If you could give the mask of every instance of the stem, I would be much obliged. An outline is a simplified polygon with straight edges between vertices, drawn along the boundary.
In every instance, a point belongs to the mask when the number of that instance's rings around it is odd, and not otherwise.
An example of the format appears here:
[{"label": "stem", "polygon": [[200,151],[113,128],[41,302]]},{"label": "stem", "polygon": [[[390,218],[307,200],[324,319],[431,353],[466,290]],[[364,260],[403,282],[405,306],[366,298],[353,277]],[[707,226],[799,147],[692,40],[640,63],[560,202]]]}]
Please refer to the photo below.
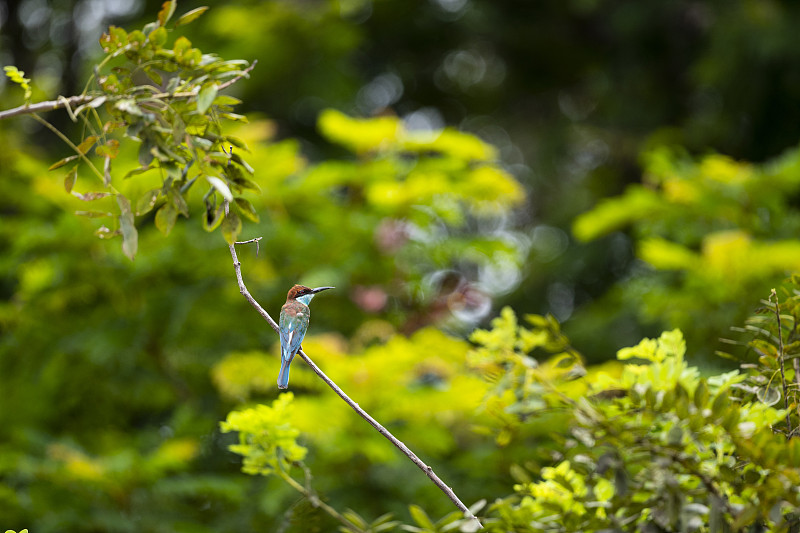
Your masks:
[{"label": "stem", "polygon": [[276,472],[286,483],[299,492],[311,502],[312,506],[318,507],[340,522],[349,530],[358,533],[359,530],[355,528],[353,524],[347,520],[333,508],[321,501],[317,495],[309,491],[281,469]]},{"label": "stem", "polygon": [[[86,94],[67,98],[61,97],[56,100],[47,101],[30,104],[26,104],[8,110],[0,111],[0,120],[23,114],[34,114],[40,112],[49,111],[82,104],[87,103],[101,96],[107,96],[107,101],[111,102],[126,98],[130,98],[130,95],[123,95],[111,96],[100,94]],[[189,98],[197,95],[199,91],[199,87],[195,90],[175,93],[162,92],[149,96],[150,99]],[[238,75],[231,79],[221,84],[216,88],[220,91],[234,84],[243,78],[248,76],[249,72],[254,68],[258,61],[254,60],[252,64],[245,69]]]},{"label": "stem", "polygon": [[54,133],[78,155],[92,170],[99,178],[103,182],[105,183],[104,175],[100,172],[84,153],[80,151],[76,145],[58,129],[46,120],[41,117],[36,113],[32,113],[31,116],[37,121],[49,129]]},{"label": "stem", "polygon": [[775,312],[777,320],[779,348],[778,356],[780,367],[780,371],[783,390],[784,404],[787,412],[786,419],[788,430],[788,435],[791,435],[793,430],[789,413],[788,389],[785,376],[784,361],[784,350],[782,334],[782,328],[780,312],[780,307],[776,290],[772,288],[769,300],[772,301],[773,296],[775,299]]},{"label": "stem", "polygon": [[[399,449],[426,474],[437,487],[448,496],[458,509],[462,511],[466,517],[476,522],[478,526],[482,528],[480,521],[461,501],[450,487],[445,484],[434,472],[432,468],[423,462],[404,444],[373,418],[355,402],[346,395],[301,349],[297,353],[328,386],[377,431]],[[270,325],[278,333],[280,327],[250,294],[244,283],[241,271],[241,264],[236,253],[235,244],[229,244],[229,247],[240,292],[256,310]]]}]

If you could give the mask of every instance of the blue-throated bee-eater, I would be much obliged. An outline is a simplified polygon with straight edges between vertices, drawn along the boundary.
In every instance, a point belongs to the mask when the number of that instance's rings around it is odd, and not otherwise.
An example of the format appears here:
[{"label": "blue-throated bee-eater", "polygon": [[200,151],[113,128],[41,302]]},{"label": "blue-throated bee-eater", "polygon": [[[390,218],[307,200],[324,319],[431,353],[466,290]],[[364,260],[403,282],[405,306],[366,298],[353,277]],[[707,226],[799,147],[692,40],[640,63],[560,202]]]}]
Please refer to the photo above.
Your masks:
[{"label": "blue-throated bee-eater", "polygon": [[288,292],[286,302],[281,309],[279,322],[281,349],[281,366],[277,382],[279,389],[288,389],[290,364],[300,348],[308,327],[310,318],[310,311],[309,304],[316,293],[333,288],[327,287],[310,288],[302,285],[294,285]]}]

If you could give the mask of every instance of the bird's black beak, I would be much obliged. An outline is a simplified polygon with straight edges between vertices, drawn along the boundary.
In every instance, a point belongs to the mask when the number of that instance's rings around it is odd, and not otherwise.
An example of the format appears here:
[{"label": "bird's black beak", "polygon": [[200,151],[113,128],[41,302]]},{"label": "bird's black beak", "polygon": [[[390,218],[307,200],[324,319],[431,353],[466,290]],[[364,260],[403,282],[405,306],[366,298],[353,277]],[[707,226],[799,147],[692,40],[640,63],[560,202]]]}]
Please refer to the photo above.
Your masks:
[{"label": "bird's black beak", "polygon": [[330,289],[334,289],[336,287],[325,286],[327,287],[320,287],[312,289],[311,293],[315,294],[322,291]]}]

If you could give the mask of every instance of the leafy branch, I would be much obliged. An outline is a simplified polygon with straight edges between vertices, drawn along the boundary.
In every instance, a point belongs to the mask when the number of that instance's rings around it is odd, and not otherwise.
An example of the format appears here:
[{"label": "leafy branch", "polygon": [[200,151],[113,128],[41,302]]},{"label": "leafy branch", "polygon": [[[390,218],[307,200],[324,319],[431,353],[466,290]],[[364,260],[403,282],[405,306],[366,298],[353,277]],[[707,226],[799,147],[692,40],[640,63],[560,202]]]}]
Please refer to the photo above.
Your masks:
[{"label": "leafy branch", "polygon": [[[79,215],[113,219],[113,230],[102,226],[97,233],[104,238],[122,235],[124,253],[133,260],[137,252],[138,232],[134,217],[155,210],[154,224],[164,234],[169,234],[179,215],[189,216],[188,193],[205,182],[208,187],[203,197],[206,209],[201,223],[208,232],[219,228],[229,243],[235,241],[242,226],[242,217],[256,221],[258,217],[250,201],[241,196],[246,190],[260,192],[260,187],[249,178],[255,171],[233,148],[248,151],[243,141],[222,132],[226,121],[246,122],[246,118],[231,111],[240,100],[219,93],[248,76],[256,64],[241,60],[224,60],[213,54],[205,54],[182,35],[169,44],[170,35],[176,28],[194,21],[209,8],[203,7],[185,13],[168,29],[178,1],[168,0],[163,5],[156,20],[131,33],[112,25],[99,39],[106,56],[97,65],[82,94],[32,104],[30,80],[14,66],[4,67],[7,77],[25,91],[24,105],[0,112],[0,120],[22,115],[29,115],[58,136],[74,153],[50,166],[51,171],[73,162],[64,179],[66,191],[89,203],[114,195],[117,206],[116,213],[105,211],[77,211]],[[161,175],[161,186],[147,191],[134,200],[125,197],[128,187],[115,180],[112,169],[122,142],[138,142],[138,168],[128,171],[122,181],[147,172],[156,171]],[[81,140],[72,140],[38,114],[64,108],[72,121],[82,125],[83,134]],[[100,181],[105,190],[80,193],[75,190],[81,162]],[[236,211],[223,209],[223,203],[235,205]],[[93,159],[102,160],[102,172]]]},{"label": "leafy branch", "polygon": [[[474,532],[482,528],[481,523],[468,507],[464,505],[452,489],[439,478],[430,466],[421,461],[416,454],[377,421],[355,402],[324,373],[309,357],[301,348],[297,355],[303,359],[319,377],[359,415],[383,436],[406,455],[416,466],[420,468],[437,487],[452,501],[459,510],[463,512],[465,517],[474,522],[475,527]],[[241,265],[236,252],[235,245],[240,243],[230,243],[229,248],[233,262],[235,274],[240,292],[246,299],[275,331],[279,333],[279,326],[269,314],[255,299],[246,288],[241,271]],[[256,240],[251,240],[247,242],[259,242]]]}]

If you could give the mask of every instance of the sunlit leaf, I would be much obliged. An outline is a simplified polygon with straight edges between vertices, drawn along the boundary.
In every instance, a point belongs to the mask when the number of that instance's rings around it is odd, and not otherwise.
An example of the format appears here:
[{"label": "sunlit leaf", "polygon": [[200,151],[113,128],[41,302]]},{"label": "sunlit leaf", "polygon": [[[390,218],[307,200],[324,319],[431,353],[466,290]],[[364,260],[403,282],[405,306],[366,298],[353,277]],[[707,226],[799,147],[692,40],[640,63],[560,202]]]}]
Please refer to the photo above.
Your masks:
[{"label": "sunlit leaf", "polygon": [[409,511],[412,517],[417,524],[423,528],[433,531],[436,529],[434,524],[422,508],[417,505],[411,504],[413,505],[409,505]]},{"label": "sunlit leaf", "polygon": [[148,40],[156,46],[163,46],[167,39],[167,30],[163,26],[159,26],[161,27],[155,28],[148,36]]},{"label": "sunlit leaf", "polygon": [[202,6],[189,11],[179,17],[175,24],[175,27],[191,23],[205,13],[209,8],[208,6]]},{"label": "sunlit leaf", "polygon": [[206,211],[203,217],[203,227],[205,230],[210,232],[219,227],[222,221],[224,213],[224,206],[222,205],[215,208],[210,205],[206,207]]},{"label": "sunlit leaf", "polygon": [[229,202],[233,201],[233,196],[229,188],[225,182],[218,177],[210,176],[206,176],[207,181]]},{"label": "sunlit leaf", "polygon": [[204,114],[214,101],[217,95],[217,84],[210,84],[203,87],[200,91],[197,97],[197,109],[199,113]]},{"label": "sunlit leaf", "polygon": [[159,12],[157,18],[158,21],[161,26],[165,26],[174,13],[177,5],[177,0],[167,0],[162,4],[162,8]]}]

